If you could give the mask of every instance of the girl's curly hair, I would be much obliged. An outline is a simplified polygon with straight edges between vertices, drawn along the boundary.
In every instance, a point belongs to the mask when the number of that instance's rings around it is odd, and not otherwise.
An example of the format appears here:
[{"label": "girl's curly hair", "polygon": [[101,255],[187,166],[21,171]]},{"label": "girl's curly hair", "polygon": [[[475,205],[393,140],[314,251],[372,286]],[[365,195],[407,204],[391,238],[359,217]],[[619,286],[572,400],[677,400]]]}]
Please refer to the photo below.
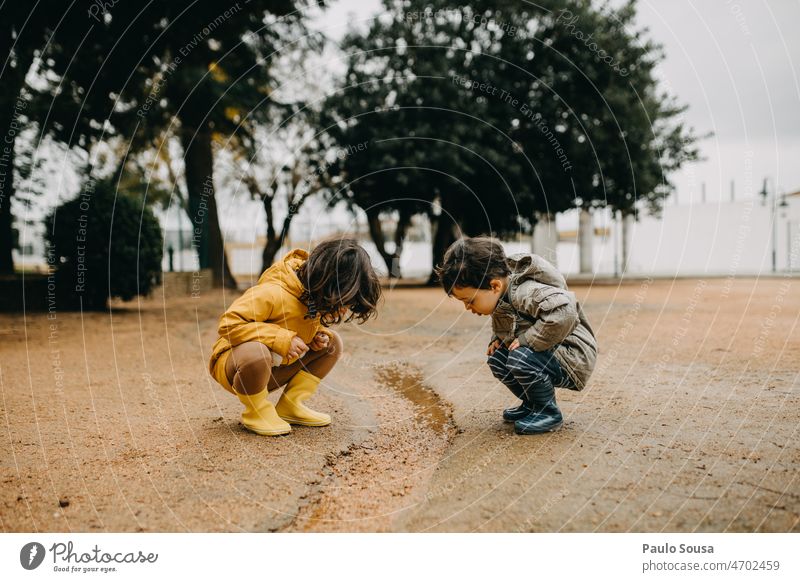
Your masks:
[{"label": "girl's curly hair", "polygon": [[[323,324],[327,326],[356,319],[359,323],[363,323],[376,314],[377,303],[381,295],[381,288],[367,252],[355,240],[347,238],[337,238],[322,242],[315,247],[304,264],[297,271],[297,275],[305,289],[300,299],[307,304],[311,315],[319,313]],[[340,312],[341,307],[347,307],[350,313],[345,319]]]}]

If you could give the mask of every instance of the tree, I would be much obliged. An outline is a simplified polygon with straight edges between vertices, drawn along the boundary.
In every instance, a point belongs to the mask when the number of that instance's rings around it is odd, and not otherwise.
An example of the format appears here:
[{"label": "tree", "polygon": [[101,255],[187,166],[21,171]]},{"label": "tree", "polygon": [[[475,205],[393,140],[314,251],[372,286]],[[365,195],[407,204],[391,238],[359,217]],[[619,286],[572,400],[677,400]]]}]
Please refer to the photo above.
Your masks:
[{"label": "tree", "polygon": [[396,243],[401,243],[405,228],[414,214],[427,212],[434,227],[434,264],[440,261],[445,250],[458,234],[512,234],[526,227],[517,217],[528,213],[529,199],[515,195],[519,184],[518,167],[506,163],[515,153],[503,119],[496,119],[488,98],[464,88],[472,68],[491,70],[491,59],[477,51],[482,47],[492,47],[506,33],[481,29],[450,13],[421,16],[422,2],[385,2],[388,15],[375,21],[366,35],[350,34],[342,45],[350,59],[342,90],[331,96],[322,111],[330,112],[323,127],[343,149],[361,143],[368,144],[369,154],[348,156],[339,167],[347,181],[346,195],[366,212],[373,239],[393,275],[399,275],[397,250],[387,253],[380,223],[381,212],[394,211],[399,215]]},{"label": "tree", "polygon": [[105,180],[94,184],[88,181],[79,196],[57,207],[46,219],[46,239],[55,257],[56,296],[60,307],[93,310],[103,309],[110,298],[118,297],[127,301],[138,295],[146,295],[160,282],[163,247],[160,225],[150,208],[143,205],[143,201],[116,192],[113,182]]},{"label": "tree", "polygon": [[333,111],[330,132],[341,145],[369,139],[370,157],[347,159],[342,169],[348,178],[348,194],[361,208],[401,209],[401,193],[412,192],[419,203],[406,211],[414,213],[436,200],[442,207],[434,237],[434,264],[438,261],[457,232],[507,234],[528,230],[541,215],[551,215],[576,207],[610,206],[624,213],[634,213],[638,204],[656,211],[671,190],[668,174],[697,156],[696,137],[679,119],[683,109],[659,89],[653,71],[663,54],[634,24],[635,1],[616,8],[604,3],[542,1],[531,5],[505,0],[433,3],[417,0],[385,0],[386,16],[377,19],[366,34],[352,33],[343,43],[350,62],[340,91],[332,96],[326,109]]},{"label": "tree", "polygon": [[[335,187],[337,180],[330,177],[329,170],[334,155],[325,144],[325,136],[316,136],[314,127],[306,118],[313,113],[296,110],[284,118],[275,120],[271,126],[258,125],[248,122],[226,144],[230,150],[231,164],[229,179],[237,187],[243,187],[253,199],[261,202],[265,211],[266,227],[266,241],[262,254],[262,269],[268,268],[288,236],[293,218],[308,199],[317,194]],[[278,221],[278,214],[282,212],[282,218]]]},{"label": "tree", "polygon": [[18,136],[27,126],[31,118],[30,103],[31,95],[26,83],[26,78],[32,70],[40,52],[47,42],[50,28],[58,22],[58,13],[54,8],[55,2],[42,1],[35,4],[33,8],[24,3],[6,2],[0,6],[0,82],[2,86],[0,93],[0,274],[11,274],[14,270],[12,250],[17,245],[13,227],[12,204],[16,192],[17,166],[16,145]]},{"label": "tree", "polygon": [[271,94],[274,106],[259,116],[247,116],[229,138],[218,143],[221,163],[222,177],[227,185],[237,191],[241,188],[253,199],[261,203],[265,213],[266,238],[262,254],[262,269],[268,268],[287,239],[293,219],[311,197],[336,187],[337,179],[331,177],[328,170],[335,155],[326,136],[316,132],[319,107],[327,86],[331,84],[330,74],[325,72],[327,65],[312,48],[320,48],[314,43],[298,43],[294,50],[285,52],[275,59],[271,71],[275,86],[280,88]]},{"label": "tree", "polygon": [[[519,110],[512,134],[526,152],[549,163],[541,165],[543,183],[547,190],[569,192],[576,207],[608,206],[626,213],[634,213],[637,203],[656,213],[673,188],[667,177],[684,163],[698,159],[697,137],[679,118],[685,109],[660,89],[653,70],[663,57],[662,49],[635,26],[636,2],[630,1],[616,8],[606,3],[572,2],[548,2],[530,11],[528,26],[503,46],[502,57],[512,62],[520,62],[524,55],[534,55],[528,68],[514,70],[510,79],[516,93],[525,96],[529,111]],[[562,198],[555,211],[562,211],[567,198]]]},{"label": "tree", "polygon": [[[41,96],[52,100],[46,126],[68,144],[87,147],[91,142],[121,135],[135,152],[168,129],[176,134],[183,150],[189,219],[200,231],[198,250],[201,267],[211,267],[216,285],[236,285],[226,261],[215,196],[213,141],[235,133],[243,119],[267,114],[271,104],[270,63],[285,41],[310,42],[294,0],[255,0],[224,7],[210,0],[156,0],[147,4],[117,3],[79,29],[58,36],[51,55],[53,80]],[[66,36],[81,38],[80,49],[70,54],[57,42]]]}]

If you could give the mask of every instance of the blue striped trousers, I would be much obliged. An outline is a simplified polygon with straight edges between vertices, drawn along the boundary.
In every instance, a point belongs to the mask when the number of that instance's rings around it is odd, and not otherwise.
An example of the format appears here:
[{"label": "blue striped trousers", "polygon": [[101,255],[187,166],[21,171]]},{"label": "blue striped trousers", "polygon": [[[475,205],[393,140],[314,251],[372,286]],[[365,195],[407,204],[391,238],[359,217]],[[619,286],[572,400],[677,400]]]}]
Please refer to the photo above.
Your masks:
[{"label": "blue striped trousers", "polygon": [[520,347],[512,351],[503,346],[490,355],[487,362],[495,378],[499,380],[529,408],[539,408],[555,398],[555,387],[575,388],[574,382],[564,370],[555,356],[553,350],[538,352],[526,347]]}]

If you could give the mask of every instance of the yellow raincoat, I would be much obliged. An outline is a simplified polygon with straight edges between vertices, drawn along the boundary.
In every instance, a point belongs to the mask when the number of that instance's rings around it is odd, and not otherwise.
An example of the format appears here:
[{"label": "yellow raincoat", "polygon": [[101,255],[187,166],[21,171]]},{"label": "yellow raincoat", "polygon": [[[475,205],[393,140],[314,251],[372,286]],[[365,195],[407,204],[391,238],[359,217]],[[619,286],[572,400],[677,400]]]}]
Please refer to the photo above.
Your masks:
[{"label": "yellow raincoat", "polygon": [[213,346],[209,364],[209,372],[225,389],[234,392],[225,374],[225,363],[233,347],[248,342],[260,342],[282,358],[281,365],[288,365],[297,360],[287,356],[292,338],[297,335],[308,345],[319,331],[329,334],[321,324],[319,313],[312,318],[305,317],[309,314],[308,306],[299,299],[305,289],[295,272],[308,258],[308,253],[301,249],[295,249],[265,271],[254,286],[233,302],[220,319],[218,328],[219,338]]}]

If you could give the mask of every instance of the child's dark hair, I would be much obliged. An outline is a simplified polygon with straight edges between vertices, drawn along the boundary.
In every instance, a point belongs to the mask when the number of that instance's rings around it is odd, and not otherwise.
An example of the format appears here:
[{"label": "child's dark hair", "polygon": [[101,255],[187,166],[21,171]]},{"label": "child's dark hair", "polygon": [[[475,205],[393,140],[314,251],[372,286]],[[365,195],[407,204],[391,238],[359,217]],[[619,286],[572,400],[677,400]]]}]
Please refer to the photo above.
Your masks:
[{"label": "child's dark hair", "polygon": [[508,276],[510,272],[503,247],[499,242],[487,237],[461,238],[451,245],[445,253],[442,265],[438,266],[435,271],[446,293],[451,296],[454,288],[472,287],[478,289],[489,289],[491,280]]},{"label": "child's dark hair", "polygon": [[355,240],[344,238],[336,238],[319,243],[311,252],[308,259],[297,271],[298,277],[306,289],[300,299],[307,303],[312,310],[320,313],[322,324],[329,325],[341,323],[343,318],[339,311],[341,307],[347,307],[351,312],[344,321],[358,320],[361,324],[376,314],[377,303],[381,295],[381,288],[368,254]]}]

